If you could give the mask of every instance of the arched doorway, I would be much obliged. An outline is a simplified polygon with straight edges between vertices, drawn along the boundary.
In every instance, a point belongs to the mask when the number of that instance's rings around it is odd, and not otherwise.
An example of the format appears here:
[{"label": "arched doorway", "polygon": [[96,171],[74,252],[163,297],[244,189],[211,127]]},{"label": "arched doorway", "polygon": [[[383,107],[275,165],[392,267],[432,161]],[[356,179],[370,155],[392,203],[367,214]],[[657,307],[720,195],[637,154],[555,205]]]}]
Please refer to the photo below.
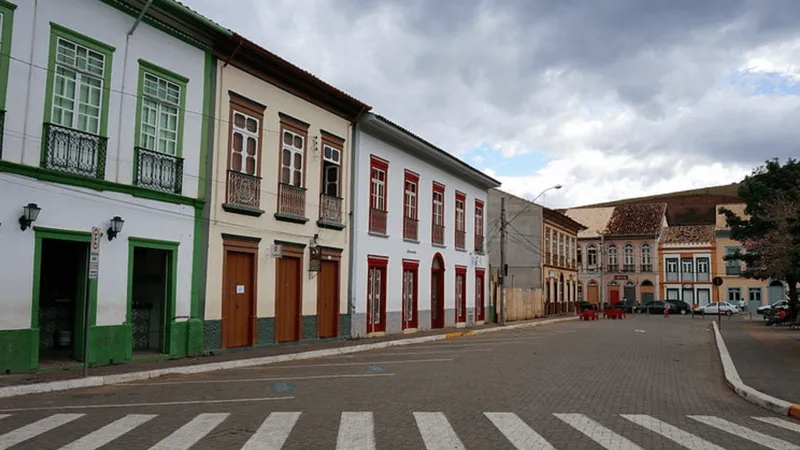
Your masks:
[{"label": "arched doorway", "polygon": [[637,297],[636,296],[636,283],[633,281],[627,281],[624,287],[624,297],[627,301],[631,302],[635,302]]},{"label": "arched doorway", "polygon": [[648,280],[644,280],[641,284],[641,305],[655,300],[654,295],[655,294],[654,290],[654,286],[652,282]]},{"label": "arched doorway", "polygon": [[557,308],[557,313],[561,313],[566,311],[565,302],[565,282],[563,274],[560,274],[559,279],[559,285],[558,292],[559,296],[557,305],[556,310]]},{"label": "arched doorway", "polygon": [[597,281],[591,279],[587,284],[586,301],[595,304],[599,304],[599,290]]},{"label": "arched doorway", "polygon": [[435,329],[440,328],[444,328],[445,324],[444,284],[445,266],[443,258],[440,253],[436,253],[433,258],[431,266],[431,328]]},{"label": "arched doorway", "polygon": [[768,291],[768,303],[771,304],[785,299],[785,291],[784,284],[778,280],[774,280],[769,284]]},{"label": "arched doorway", "polygon": [[585,301],[584,295],[583,284],[581,281],[577,281],[576,288],[576,301],[579,302]]},{"label": "arched doorway", "polygon": [[614,281],[608,282],[608,303],[613,304],[617,304],[620,300],[620,292],[618,284]]}]

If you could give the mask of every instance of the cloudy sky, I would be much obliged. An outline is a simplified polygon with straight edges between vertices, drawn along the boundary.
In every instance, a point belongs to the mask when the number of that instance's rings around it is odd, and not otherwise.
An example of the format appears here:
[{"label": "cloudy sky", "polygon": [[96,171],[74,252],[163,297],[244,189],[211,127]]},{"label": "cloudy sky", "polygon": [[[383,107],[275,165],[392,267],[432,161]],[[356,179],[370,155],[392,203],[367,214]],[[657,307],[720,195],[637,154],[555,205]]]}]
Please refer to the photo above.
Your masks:
[{"label": "cloudy sky", "polygon": [[562,207],[734,182],[770,157],[800,156],[800,2],[789,0],[231,0],[183,0],[188,5],[373,106],[373,111],[388,117],[502,181],[504,190],[531,198],[549,186],[560,183],[565,187],[541,197],[546,206]]}]

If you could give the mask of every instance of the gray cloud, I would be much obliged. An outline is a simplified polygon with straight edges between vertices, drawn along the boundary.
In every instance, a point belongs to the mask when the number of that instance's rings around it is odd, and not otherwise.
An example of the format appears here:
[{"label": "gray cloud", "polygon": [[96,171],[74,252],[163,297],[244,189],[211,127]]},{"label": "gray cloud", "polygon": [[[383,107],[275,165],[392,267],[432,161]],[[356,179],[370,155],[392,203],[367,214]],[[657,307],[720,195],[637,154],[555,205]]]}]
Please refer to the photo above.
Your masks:
[{"label": "gray cloud", "polygon": [[[788,122],[798,116],[800,97],[759,96],[725,82],[752,58],[775,56],[774,48],[800,50],[800,5],[792,0],[675,0],[667,2],[632,0],[383,0],[287,0],[218,2],[214,0],[184,0],[187,4],[371,104],[381,113],[459,155],[485,142],[497,146],[506,155],[536,150],[557,161],[569,161],[547,168],[561,173],[532,173],[515,193],[533,193],[553,175],[574,182],[575,189],[565,188],[552,195],[556,203],[578,203],[620,195],[635,195],[659,189],[676,190],[697,182],[726,182],[767,157],[796,155],[799,128]],[[688,179],[691,167],[721,163]],[[702,176],[711,169],[715,176]],[[634,162],[645,166],[632,169]]]}]

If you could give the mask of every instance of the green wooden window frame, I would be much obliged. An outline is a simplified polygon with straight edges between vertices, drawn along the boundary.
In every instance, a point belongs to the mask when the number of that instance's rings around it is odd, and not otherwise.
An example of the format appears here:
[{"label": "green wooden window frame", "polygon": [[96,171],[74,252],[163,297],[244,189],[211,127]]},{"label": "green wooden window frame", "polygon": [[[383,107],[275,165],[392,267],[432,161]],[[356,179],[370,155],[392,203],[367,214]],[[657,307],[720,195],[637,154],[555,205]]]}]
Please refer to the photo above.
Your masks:
[{"label": "green wooden window frame", "polygon": [[[187,90],[189,79],[140,58],[139,63],[139,75],[137,96],[136,131],[134,143],[134,147],[140,147],[166,154],[171,156],[182,157],[184,127],[185,119],[185,106]],[[158,121],[155,127],[155,146],[143,140],[143,112],[148,103],[157,107],[173,107],[177,109],[176,113],[175,146],[174,152],[165,151],[159,143],[159,135],[162,130],[160,122],[163,118],[164,111],[160,109],[156,111]],[[177,87],[179,91],[177,101],[171,102],[167,99],[159,96],[160,92],[154,93],[145,89],[148,81],[155,81],[171,88]]]},{"label": "green wooden window frame", "polygon": [[[46,87],[45,105],[43,123],[51,123],[52,119],[53,105],[57,66],[58,47],[59,39],[78,45],[103,56],[103,68],[102,85],[100,91],[101,98],[99,103],[100,107],[100,116],[96,134],[103,137],[107,137],[111,79],[113,62],[114,47],[60,25],[51,22],[50,44],[48,62],[48,73]],[[76,129],[80,128],[70,127]]]},{"label": "green wooden window frame", "polygon": [[169,276],[169,285],[167,288],[167,293],[165,317],[162,318],[164,326],[162,332],[160,345],[162,353],[169,353],[171,344],[170,337],[170,328],[175,319],[177,295],[177,280],[178,254],[179,242],[166,241],[135,237],[128,237],[128,253],[126,323],[131,325],[131,338],[133,338],[132,315],[133,293],[134,258],[135,248],[146,248],[166,251],[170,253],[168,270],[170,271]]},{"label": "green wooden window frame", "polygon": [[10,56],[13,31],[13,18],[16,5],[4,0],[0,0],[0,110],[5,110],[6,106],[6,99],[10,60]]},{"label": "green wooden window frame", "polygon": [[[752,287],[748,288],[748,301],[756,301],[760,303],[762,303],[762,289],[759,287]],[[753,297],[758,297],[757,299]],[[758,294],[756,295],[753,294]]]}]

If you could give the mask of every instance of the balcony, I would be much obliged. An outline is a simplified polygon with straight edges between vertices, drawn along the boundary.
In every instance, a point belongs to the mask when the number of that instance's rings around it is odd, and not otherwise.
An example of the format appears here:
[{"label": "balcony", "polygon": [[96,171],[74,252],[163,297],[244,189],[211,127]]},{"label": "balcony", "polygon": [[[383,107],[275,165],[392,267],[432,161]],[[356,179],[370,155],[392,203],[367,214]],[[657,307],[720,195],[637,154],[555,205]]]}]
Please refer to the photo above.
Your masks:
[{"label": "balcony", "polygon": [[0,110],[0,158],[2,157],[3,151],[3,146],[4,126],[4,119],[6,111],[2,110]]},{"label": "balcony", "polygon": [[480,253],[484,253],[485,250],[484,245],[484,236],[482,235],[476,235],[475,234],[474,239],[475,252]]},{"label": "balcony", "polygon": [[183,169],[184,159],[174,156],[138,147],[135,150],[136,170],[134,183],[139,186],[154,190],[168,193],[181,194],[182,190]]},{"label": "balcony", "polygon": [[44,156],[41,164],[43,168],[90,178],[104,179],[107,148],[107,138],[100,136],[53,124],[45,123],[44,128],[44,137],[45,141]]},{"label": "balcony", "polygon": [[432,243],[436,245],[444,245],[445,227],[442,225],[432,224]]},{"label": "balcony", "polygon": [[553,256],[552,252],[546,252],[545,257],[545,264],[549,265],[553,264]]},{"label": "balcony", "polygon": [[666,276],[666,281],[675,281],[675,282],[679,281],[679,274],[676,272],[667,272],[665,276]]},{"label": "balcony", "polygon": [[465,231],[457,230],[456,229],[455,236],[455,247],[458,249],[465,249],[465,235],[466,235]]},{"label": "balcony", "polygon": [[264,213],[260,208],[260,184],[261,178],[257,176],[236,171],[228,170],[227,191],[226,203],[221,206],[228,212],[234,212],[249,215],[258,216]]},{"label": "balcony", "polygon": [[324,193],[320,194],[319,217],[317,224],[323,228],[342,229],[344,228],[343,215],[343,199],[339,197],[328,195]]},{"label": "balcony", "polygon": [[412,241],[418,241],[418,220],[408,217],[404,217],[403,228],[403,235],[404,239]]},{"label": "balcony", "polygon": [[378,234],[382,235],[386,235],[387,227],[387,218],[389,212],[373,208],[370,208],[369,225],[369,232]]},{"label": "balcony", "polygon": [[629,273],[635,272],[635,265],[633,264],[627,264],[623,265],[623,272],[631,272]]},{"label": "balcony", "polygon": [[305,223],[309,220],[305,217],[306,189],[303,187],[280,183],[278,191],[277,208],[275,215],[275,219],[298,223]]},{"label": "balcony", "polygon": [[566,261],[565,256],[561,255],[559,258],[559,266],[561,267],[565,267]]},{"label": "balcony", "polygon": [[653,272],[653,268],[652,264],[642,264],[641,268],[641,272],[643,272],[648,273]]},{"label": "balcony", "polygon": [[726,275],[733,275],[737,276],[741,274],[741,266],[737,264],[738,265],[727,265],[726,268]]},{"label": "balcony", "polygon": [[707,272],[698,272],[696,276],[698,282],[705,281],[705,282],[710,281],[710,274]]},{"label": "balcony", "polygon": [[681,272],[681,281],[691,282],[695,281],[694,278],[694,273],[692,272]]}]

